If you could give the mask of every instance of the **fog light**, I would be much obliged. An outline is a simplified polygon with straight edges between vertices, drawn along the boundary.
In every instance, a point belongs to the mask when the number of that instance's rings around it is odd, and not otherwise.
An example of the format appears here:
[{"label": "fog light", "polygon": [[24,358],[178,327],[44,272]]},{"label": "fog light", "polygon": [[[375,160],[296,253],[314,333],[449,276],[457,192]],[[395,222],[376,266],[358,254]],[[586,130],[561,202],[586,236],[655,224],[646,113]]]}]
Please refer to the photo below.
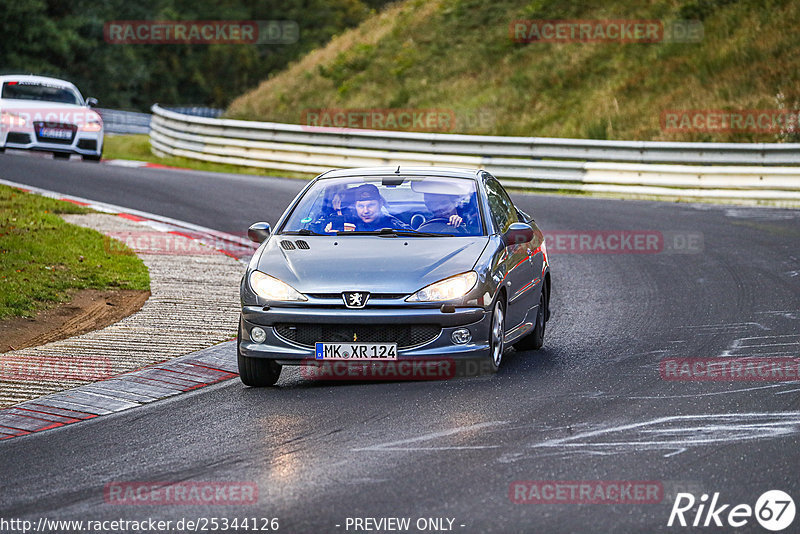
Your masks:
[{"label": "fog light", "polygon": [[251,328],[250,334],[251,340],[257,343],[263,343],[266,339],[266,333],[263,328],[257,327]]},{"label": "fog light", "polygon": [[465,328],[461,328],[454,331],[451,335],[452,341],[456,344],[464,344],[470,342],[472,337],[471,332]]}]

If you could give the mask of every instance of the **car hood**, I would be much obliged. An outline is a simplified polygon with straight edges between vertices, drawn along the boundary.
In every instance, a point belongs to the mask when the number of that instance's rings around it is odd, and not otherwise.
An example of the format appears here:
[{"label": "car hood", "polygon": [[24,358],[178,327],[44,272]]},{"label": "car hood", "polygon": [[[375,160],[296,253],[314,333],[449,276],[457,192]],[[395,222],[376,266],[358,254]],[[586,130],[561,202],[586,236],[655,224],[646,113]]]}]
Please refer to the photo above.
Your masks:
[{"label": "car hood", "polygon": [[[431,283],[472,269],[490,239],[484,236],[470,237],[413,238],[365,236],[322,237],[314,236],[285,236],[275,235],[266,244],[257,264],[257,269],[278,278],[304,293],[336,293],[344,291],[367,291],[373,293],[397,293],[410,294]],[[282,244],[285,240],[291,242],[295,248],[287,251]],[[297,248],[298,240],[307,243],[308,249]]]}]

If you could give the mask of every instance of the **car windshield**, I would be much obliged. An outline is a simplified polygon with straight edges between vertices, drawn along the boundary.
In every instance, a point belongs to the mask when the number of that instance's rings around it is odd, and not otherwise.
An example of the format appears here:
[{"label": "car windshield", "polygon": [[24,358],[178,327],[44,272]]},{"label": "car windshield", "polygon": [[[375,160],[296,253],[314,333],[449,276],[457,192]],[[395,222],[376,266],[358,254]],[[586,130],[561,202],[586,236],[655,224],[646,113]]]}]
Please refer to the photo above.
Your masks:
[{"label": "car windshield", "polygon": [[414,176],[410,177],[392,176],[330,178],[320,179],[309,188],[297,204],[281,229],[281,233],[336,235],[359,235],[368,234],[436,237],[449,236],[473,236],[484,235],[484,227],[478,205],[476,183],[473,179],[459,178]]},{"label": "car windshield", "polygon": [[18,82],[12,81],[3,83],[2,93],[0,98],[7,99],[44,101],[78,105],[82,105],[82,99],[75,91],[70,88],[38,82]]}]

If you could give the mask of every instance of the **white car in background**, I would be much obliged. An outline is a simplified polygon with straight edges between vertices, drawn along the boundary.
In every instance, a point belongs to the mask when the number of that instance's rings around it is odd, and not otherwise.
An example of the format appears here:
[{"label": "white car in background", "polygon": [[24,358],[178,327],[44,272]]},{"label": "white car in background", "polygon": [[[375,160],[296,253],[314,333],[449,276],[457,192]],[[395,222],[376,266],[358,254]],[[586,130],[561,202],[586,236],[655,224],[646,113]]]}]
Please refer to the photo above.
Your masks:
[{"label": "white car in background", "polygon": [[72,154],[77,154],[87,161],[99,161],[102,155],[104,130],[101,116],[91,108],[97,104],[96,98],[89,98],[85,100],[74,84],[60,79],[29,75],[0,75],[0,151],[7,149],[23,149],[50,152],[57,158],[68,158]]}]

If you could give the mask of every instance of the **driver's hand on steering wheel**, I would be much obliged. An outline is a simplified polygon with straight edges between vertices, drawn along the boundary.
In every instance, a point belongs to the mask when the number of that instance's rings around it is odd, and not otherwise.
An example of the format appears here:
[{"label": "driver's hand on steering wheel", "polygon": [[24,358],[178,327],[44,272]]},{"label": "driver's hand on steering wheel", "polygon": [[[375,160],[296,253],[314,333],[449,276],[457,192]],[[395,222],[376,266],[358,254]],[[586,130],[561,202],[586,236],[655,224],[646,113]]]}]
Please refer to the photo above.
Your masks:
[{"label": "driver's hand on steering wheel", "polygon": [[459,215],[455,214],[454,214],[450,216],[448,223],[449,226],[458,227],[462,224],[463,220]]}]

